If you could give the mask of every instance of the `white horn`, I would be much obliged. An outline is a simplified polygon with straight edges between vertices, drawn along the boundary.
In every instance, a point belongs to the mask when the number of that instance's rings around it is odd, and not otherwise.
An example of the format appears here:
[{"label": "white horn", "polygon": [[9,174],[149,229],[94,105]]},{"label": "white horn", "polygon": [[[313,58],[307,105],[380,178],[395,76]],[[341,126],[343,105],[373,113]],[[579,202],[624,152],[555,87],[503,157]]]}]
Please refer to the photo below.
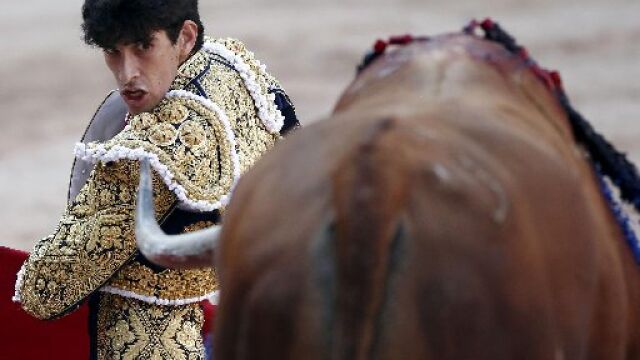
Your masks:
[{"label": "white horn", "polygon": [[210,267],[214,266],[214,255],[217,248],[222,227],[216,226],[189,233],[177,235],[167,235],[160,227],[155,217],[152,183],[151,179],[149,161],[145,158],[141,163],[140,183],[137,197],[136,220],[136,237],[137,245],[141,253],[151,262],[166,268],[179,269]]}]

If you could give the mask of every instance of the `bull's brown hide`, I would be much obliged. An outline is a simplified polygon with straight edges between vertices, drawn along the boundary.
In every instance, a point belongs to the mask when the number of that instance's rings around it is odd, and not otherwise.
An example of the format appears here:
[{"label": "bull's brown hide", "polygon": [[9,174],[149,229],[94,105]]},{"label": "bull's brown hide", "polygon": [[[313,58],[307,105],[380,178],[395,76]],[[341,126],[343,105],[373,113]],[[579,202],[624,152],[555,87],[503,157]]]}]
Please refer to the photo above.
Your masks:
[{"label": "bull's brown hide", "polygon": [[470,36],[454,35],[404,47],[376,61],[347,88],[332,117],[301,130],[260,161],[239,183],[225,217],[219,266],[222,293],[216,330],[215,352],[218,359],[627,359],[638,358],[638,270],[600,191],[588,160],[572,138],[565,114],[540,80],[519,59],[497,45]]}]

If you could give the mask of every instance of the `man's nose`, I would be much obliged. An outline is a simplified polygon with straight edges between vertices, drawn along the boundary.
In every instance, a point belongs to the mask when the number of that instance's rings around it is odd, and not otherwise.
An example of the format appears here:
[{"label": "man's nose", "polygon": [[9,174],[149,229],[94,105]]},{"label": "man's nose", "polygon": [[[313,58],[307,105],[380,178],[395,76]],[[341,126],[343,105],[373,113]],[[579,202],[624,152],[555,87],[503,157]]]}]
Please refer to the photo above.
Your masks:
[{"label": "man's nose", "polygon": [[123,55],[122,67],[121,72],[121,80],[124,84],[128,84],[137,79],[140,75],[140,66],[139,61],[135,55],[125,52]]}]

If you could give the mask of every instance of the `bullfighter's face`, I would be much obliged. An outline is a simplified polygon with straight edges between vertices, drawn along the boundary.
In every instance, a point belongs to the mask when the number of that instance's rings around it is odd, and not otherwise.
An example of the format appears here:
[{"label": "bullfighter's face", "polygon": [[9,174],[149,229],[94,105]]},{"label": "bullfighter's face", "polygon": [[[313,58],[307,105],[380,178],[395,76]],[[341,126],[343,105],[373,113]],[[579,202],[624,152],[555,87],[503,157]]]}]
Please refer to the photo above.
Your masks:
[{"label": "bullfighter's face", "polygon": [[177,74],[179,65],[188,58],[195,44],[198,28],[196,24],[190,21],[186,21],[175,43],[173,43],[164,30],[155,31],[151,35],[149,43],[119,43],[112,49],[104,49],[105,62],[113,74],[119,87],[121,96],[126,103],[130,114],[134,115],[153,109],[162,99],[166,94]]}]

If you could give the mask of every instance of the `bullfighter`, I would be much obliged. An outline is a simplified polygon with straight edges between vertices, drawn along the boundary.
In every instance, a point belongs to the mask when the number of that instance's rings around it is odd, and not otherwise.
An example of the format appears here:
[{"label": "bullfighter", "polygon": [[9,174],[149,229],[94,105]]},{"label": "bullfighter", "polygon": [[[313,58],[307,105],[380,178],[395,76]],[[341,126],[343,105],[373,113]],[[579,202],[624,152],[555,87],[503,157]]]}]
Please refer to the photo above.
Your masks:
[{"label": "bullfighter", "polygon": [[82,8],[84,41],[99,48],[120,89],[107,96],[95,114],[75,152],[76,158],[72,171],[68,204],[55,231],[38,243],[18,275],[14,300],[33,316],[42,319],[55,319],[69,313],[88,300],[90,308],[91,359],[204,359],[204,346],[201,334],[204,317],[199,302],[216,292],[216,279],[214,269],[171,270],[152,265],[137,250],[134,235],[134,216],[140,159],[148,159],[155,171],[154,186],[156,215],[166,232],[176,234],[197,230],[219,222],[236,181],[261,155],[273,147],[285,133],[299,125],[291,101],[278,82],[240,41],[228,38],[214,39],[205,36],[196,0],[86,0]]}]

